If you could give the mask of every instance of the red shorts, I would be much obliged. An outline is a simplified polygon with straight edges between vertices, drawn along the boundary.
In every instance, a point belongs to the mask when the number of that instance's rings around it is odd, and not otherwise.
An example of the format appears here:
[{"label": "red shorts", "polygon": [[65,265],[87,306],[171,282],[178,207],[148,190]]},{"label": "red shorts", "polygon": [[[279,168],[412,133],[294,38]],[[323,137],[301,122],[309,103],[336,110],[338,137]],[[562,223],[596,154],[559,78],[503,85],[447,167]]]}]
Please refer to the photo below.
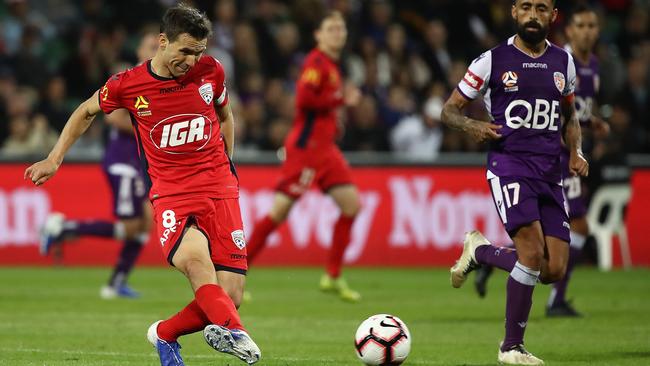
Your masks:
[{"label": "red shorts", "polygon": [[181,199],[171,198],[153,200],[154,216],[154,221],[158,235],[157,242],[161,244],[164,255],[168,262],[173,265],[172,259],[182,240],[185,230],[192,225],[198,228],[207,238],[212,262],[217,270],[224,270],[244,274],[247,270],[247,254],[242,221],[238,199],[215,199],[203,197]]},{"label": "red shorts", "polygon": [[299,197],[311,187],[314,182],[324,193],[336,185],[353,184],[351,170],[341,151],[335,146],[315,150],[287,149],[287,156],[281,170],[281,178],[275,189],[295,199]]}]

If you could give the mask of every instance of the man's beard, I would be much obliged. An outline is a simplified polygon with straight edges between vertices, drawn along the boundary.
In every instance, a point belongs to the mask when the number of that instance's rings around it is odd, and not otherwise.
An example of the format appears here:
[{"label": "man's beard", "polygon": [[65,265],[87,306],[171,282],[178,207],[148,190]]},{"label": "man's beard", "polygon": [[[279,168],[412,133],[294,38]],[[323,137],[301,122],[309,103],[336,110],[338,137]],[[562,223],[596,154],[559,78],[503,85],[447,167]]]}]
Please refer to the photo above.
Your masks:
[{"label": "man's beard", "polygon": [[[542,42],[547,37],[548,33],[548,28],[545,28],[538,23],[533,21],[531,21],[524,24],[517,24],[517,34],[525,43],[533,45]],[[533,27],[537,30],[531,31],[530,32],[527,28],[529,27]]]}]

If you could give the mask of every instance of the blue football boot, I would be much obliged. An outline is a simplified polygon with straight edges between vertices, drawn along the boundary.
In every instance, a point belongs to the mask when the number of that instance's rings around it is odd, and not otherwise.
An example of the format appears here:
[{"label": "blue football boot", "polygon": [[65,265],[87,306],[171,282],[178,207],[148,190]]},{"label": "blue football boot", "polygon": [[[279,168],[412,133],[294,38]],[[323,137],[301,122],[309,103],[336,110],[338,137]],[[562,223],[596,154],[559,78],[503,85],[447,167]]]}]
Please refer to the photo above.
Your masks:
[{"label": "blue football boot", "polygon": [[147,339],[156,349],[160,358],[161,366],[185,366],[185,365],[180,354],[181,345],[177,342],[168,342],[158,338],[157,331],[158,324],[163,320],[159,320],[150,326],[147,333]]},{"label": "blue football boot", "polygon": [[212,324],[204,327],[204,338],[209,345],[217,351],[233,355],[250,365],[258,362],[261,356],[260,349],[245,331],[236,329],[231,330],[221,326]]}]

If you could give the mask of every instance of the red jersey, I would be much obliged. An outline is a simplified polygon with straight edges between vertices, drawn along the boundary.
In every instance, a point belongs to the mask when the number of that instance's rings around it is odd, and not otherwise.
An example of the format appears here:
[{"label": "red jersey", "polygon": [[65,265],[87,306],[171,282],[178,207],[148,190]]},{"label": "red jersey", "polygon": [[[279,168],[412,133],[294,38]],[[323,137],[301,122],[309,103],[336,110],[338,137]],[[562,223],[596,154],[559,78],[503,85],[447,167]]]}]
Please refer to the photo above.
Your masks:
[{"label": "red jersey", "polygon": [[99,101],[102,111],[109,113],[118,108],[128,109],[135,128],[135,133],[145,171],[150,179],[150,199],[182,195],[201,195],[212,198],[238,198],[238,181],[225,150],[215,106],[224,106],[228,102],[224,71],[220,63],[212,57],[204,55],[186,75],[178,78],[164,78],[153,73],[150,61],[111,77],[99,92]]},{"label": "red jersey", "polygon": [[343,103],[341,76],[337,62],[316,47],[306,56],[296,88],[296,111],[293,126],[285,142],[286,149],[311,149],[334,145],[338,132],[337,120],[338,116],[337,110]]}]

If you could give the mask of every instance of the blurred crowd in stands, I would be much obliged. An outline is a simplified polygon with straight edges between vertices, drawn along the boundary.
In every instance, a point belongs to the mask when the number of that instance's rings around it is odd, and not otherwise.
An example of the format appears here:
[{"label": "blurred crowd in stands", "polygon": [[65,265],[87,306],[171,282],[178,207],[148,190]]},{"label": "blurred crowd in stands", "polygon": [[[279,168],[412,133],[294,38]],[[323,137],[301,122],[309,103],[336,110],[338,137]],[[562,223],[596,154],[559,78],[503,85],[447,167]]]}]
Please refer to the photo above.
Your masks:
[{"label": "blurred crowd in stands", "polygon": [[[425,159],[433,159],[441,152],[483,151],[485,147],[470,140],[466,135],[446,129],[439,120],[443,102],[461,78],[472,59],[514,34],[510,13],[511,0],[196,0],[187,2],[206,12],[213,22],[213,35],[209,42],[208,53],[220,60],[226,69],[230,97],[235,113],[238,150],[274,150],[280,147],[294,116],[294,86],[303,57],[313,45],[313,28],[320,11],[332,8],[340,10],[348,20],[349,41],[340,66],[349,81],[363,90],[362,102],[344,113],[345,134],[340,142],[343,149],[349,151],[395,151]],[[170,0],[0,0],[0,152],[13,157],[47,153],[55,142],[73,108],[103,85],[111,74],[134,65],[136,61],[134,51],[143,32],[158,32],[158,22],[165,8],[177,2]],[[604,141],[597,141],[590,147],[596,158],[614,150],[623,153],[650,153],[650,2],[645,0],[582,1],[593,5],[600,15],[602,33],[596,51],[601,63],[601,81],[600,112],[611,125],[613,134]],[[107,127],[100,116],[70,154],[101,156]],[[561,12],[549,38],[558,45],[565,45],[564,26],[567,12],[580,0],[561,1],[557,5]],[[482,103],[474,101],[469,112],[474,117],[488,119]]]}]

